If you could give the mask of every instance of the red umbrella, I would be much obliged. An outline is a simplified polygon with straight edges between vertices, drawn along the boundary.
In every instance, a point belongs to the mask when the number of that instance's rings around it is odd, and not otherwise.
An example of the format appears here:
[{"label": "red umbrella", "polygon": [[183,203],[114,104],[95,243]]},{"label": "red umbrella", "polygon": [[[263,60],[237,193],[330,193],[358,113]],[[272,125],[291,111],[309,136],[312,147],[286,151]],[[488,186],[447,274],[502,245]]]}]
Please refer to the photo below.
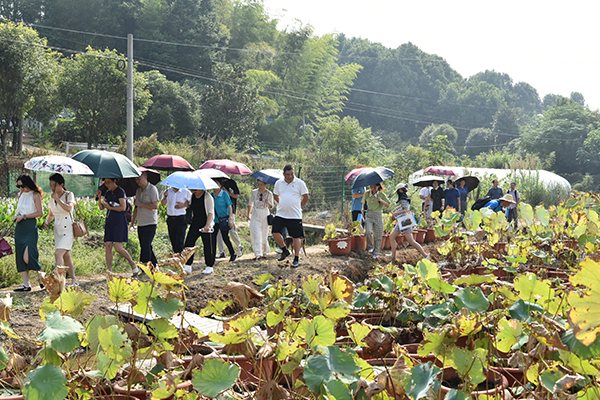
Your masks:
[{"label": "red umbrella", "polygon": [[219,160],[209,160],[202,164],[198,169],[202,169],[213,168],[219,170],[227,174],[234,175],[248,175],[253,173],[245,164],[226,159],[221,159]]},{"label": "red umbrella", "polygon": [[431,166],[424,169],[425,174],[426,173],[430,173],[440,175],[454,176],[460,174],[458,173],[462,173],[457,171],[451,167],[433,166]]},{"label": "red umbrella", "polygon": [[361,167],[363,168],[358,168],[354,169],[347,174],[344,178],[346,181],[353,182],[357,175],[358,175],[365,170],[369,168],[370,167]]},{"label": "red umbrella", "polygon": [[158,170],[175,171],[194,170],[191,164],[183,158],[179,156],[173,155],[158,155],[154,156],[141,165],[144,167],[151,168]]}]

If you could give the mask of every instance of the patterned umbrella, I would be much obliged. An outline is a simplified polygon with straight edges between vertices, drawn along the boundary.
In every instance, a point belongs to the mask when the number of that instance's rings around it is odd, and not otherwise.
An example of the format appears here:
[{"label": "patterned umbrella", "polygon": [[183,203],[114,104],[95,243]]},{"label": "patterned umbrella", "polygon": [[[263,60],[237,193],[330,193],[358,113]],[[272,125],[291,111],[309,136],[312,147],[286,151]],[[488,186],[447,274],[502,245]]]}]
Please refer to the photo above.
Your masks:
[{"label": "patterned umbrella", "polygon": [[266,169],[264,170],[257,171],[251,174],[251,176],[258,180],[267,183],[265,184],[270,184],[274,185],[279,179],[284,179],[283,170],[277,169]]},{"label": "patterned umbrella", "polygon": [[24,167],[29,170],[50,172],[56,173],[93,176],[94,174],[92,170],[85,164],[68,157],[53,155],[46,155],[32,158],[25,163]]},{"label": "patterned umbrella", "polygon": [[159,184],[166,186],[174,187],[180,189],[187,189],[191,190],[195,189],[202,190],[215,189],[219,187],[217,183],[211,178],[196,172],[184,171],[177,171],[170,175]]},{"label": "patterned umbrella", "polygon": [[212,168],[220,170],[224,173],[234,175],[248,175],[252,173],[252,172],[245,164],[226,159],[221,159],[217,160],[209,160],[202,164],[199,168],[200,169]]}]

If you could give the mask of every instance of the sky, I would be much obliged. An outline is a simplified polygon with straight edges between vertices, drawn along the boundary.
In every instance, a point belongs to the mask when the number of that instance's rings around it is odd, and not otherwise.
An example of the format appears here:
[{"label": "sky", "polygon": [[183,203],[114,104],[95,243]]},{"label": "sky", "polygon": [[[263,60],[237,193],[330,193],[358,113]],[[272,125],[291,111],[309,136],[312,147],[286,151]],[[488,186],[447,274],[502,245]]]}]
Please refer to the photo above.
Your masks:
[{"label": "sky", "polygon": [[569,97],[572,91],[582,93],[588,106],[595,110],[600,108],[600,22],[600,2],[593,0],[558,1],[514,0],[497,1],[483,0],[368,0],[264,0],[265,8],[271,17],[279,20],[278,29],[298,27],[299,23],[312,25],[317,36],[329,33],[342,33],[349,37],[359,37],[394,49],[409,41],[423,51],[443,57],[464,79],[486,69],[508,74],[514,82],[526,82],[536,88],[541,99],[550,93]]}]

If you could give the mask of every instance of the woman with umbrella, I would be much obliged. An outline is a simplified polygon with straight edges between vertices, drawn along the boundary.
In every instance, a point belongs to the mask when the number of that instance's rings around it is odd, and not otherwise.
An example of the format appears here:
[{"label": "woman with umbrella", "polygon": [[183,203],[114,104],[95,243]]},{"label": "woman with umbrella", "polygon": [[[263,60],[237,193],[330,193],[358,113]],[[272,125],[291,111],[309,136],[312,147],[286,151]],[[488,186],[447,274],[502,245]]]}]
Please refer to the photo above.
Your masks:
[{"label": "woman with umbrella", "polygon": [[389,207],[390,202],[384,192],[381,183],[377,183],[369,186],[370,190],[366,192],[363,198],[363,202],[367,207],[365,227],[365,233],[368,246],[373,248],[373,258],[378,258],[379,250],[380,252],[384,227],[383,220],[383,209]]},{"label": "woman with umbrella", "polygon": [[[40,271],[41,267],[38,259],[39,255],[37,243],[38,243],[38,233],[36,219],[43,216],[42,199],[43,193],[41,189],[28,174],[23,174],[17,178],[17,186],[20,190],[18,197],[18,202],[15,219],[16,226],[15,231],[15,251],[17,270],[21,273],[23,280],[23,285],[14,291],[25,292],[31,291],[31,287],[29,279],[29,270]],[[41,282],[39,287],[43,288]]]},{"label": "woman with umbrella", "polygon": [[255,254],[254,260],[267,259],[267,254],[271,251],[269,246],[268,239],[269,228],[268,221],[268,217],[270,213],[269,209],[273,206],[274,202],[273,193],[266,188],[267,183],[257,178],[258,189],[254,189],[251,194],[248,220],[250,228],[251,239],[253,250]]},{"label": "woman with umbrella", "polygon": [[51,197],[49,201],[49,212],[43,226],[48,229],[49,224],[54,220],[55,256],[56,266],[63,265],[68,266],[71,279],[71,284],[68,286],[79,286],[78,280],[76,279],[71,252],[74,240],[73,231],[73,209],[76,203],[75,197],[73,193],[65,189],[65,179],[61,174],[55,173],[49,177],[49,185],[52,191]]},{"label": "woman with umbrella", "polygon": [[128,226],[126,214],[127,204],[125,191],[117,185],[117,178],[105,178],[104,183],[107,189],[103,198],[99,188],[96,193],[96,196],[100,210],[108,209],[108,211],[105,223],[104,238],[106,259],[108,270],[113,272],[113,248],[130,263],[133,276],[136,276],[140,271],[129,253],[122,245],[128,242]]},{"label": "woman with umbrella", "polygon": [[[430,258],[430,254],[426,253],[420,244],[415,241],[412,227],[406,228],[401,230],[400,224],[396,224],[390,236],[390,240],[392,253],[392,260],[396,260],[396,250],[397,246],[396,237],[400,235],[404,235],[405,240],[418,251],[421,255],[429,260]],[[407,194],[408,185],[404,183],[399,183],[396,187],[396,193],[398,196],[397,204],[398,208],[391,214],[395,218],[410,211],[410,199]]]},{"label": "woman with umbrella", "polygon": [[460,196],[460,207],[462,216],[464,217],[467,207],[468,197],[470,197],[469,190],[467,186],[466,187],[466,183],[465,179],[459,179],[458,182],[458,186],[457,188],[459,192]]}]

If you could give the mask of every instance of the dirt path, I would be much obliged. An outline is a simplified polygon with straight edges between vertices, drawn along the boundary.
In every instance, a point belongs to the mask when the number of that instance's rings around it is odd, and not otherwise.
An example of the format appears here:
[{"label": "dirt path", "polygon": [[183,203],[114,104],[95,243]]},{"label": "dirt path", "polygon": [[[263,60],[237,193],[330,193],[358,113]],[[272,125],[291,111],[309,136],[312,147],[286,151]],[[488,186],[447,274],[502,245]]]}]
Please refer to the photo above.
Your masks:
[{"label": "dirt path", "polygon": [[[204,268],[203,260],[193,263],[193,272],[186,278],[185,282],[189,289],[186,293],[187,301],[187,311],[197,313],[208,304],[208,300],[225,299],[233,298],[230,292],[223,287],[230,281],[237,281],[251,285],[254,278],[266,273],[272,274],[275,278],[289,279],[299,285],[305,276],[316,274],[326,274],[334,268],[339,270],[354,282],[363,281],[376,264],[370,255],[364,252],[351,252],[349,256],[334,257],[330,255],[325,245],[317,245],[306,248],[307,255],[300,255],[300,268],[294,269],[290,268],[291,256],[283,262],[276,261],[280,254],[270,253],[268,260],[253,261],[254,254],[247,254],[230,263],[227,258],[217,260],[214,274],[206,275],[201,273]],[[0,290],[0,295],[5,296],[10,293],[13,297],[13,306],[11,314],[11,324],[17,333],[24,336],[36,338],[46,326],[39,316],[39,308],[47,294],[45,290],[40,290],[36,284],[32,291],[27,293],[11,292],[17,286]],[[110,307],[115,305],[107,296],[106,275],[79,276],[80,289],[95,296],[93,303],[87,310],[83,317],[84,322],[97,314],[112,314]],[[416,264],[421,257],[412,247],[399,251],[400,263]],[[390,257],[383,256],[376,261],[380,264],[386,264],[392,261]],[[231,307],[231,313],[239,311],[238,305]],[[148,278],[142,275],[141,280]]]}]

